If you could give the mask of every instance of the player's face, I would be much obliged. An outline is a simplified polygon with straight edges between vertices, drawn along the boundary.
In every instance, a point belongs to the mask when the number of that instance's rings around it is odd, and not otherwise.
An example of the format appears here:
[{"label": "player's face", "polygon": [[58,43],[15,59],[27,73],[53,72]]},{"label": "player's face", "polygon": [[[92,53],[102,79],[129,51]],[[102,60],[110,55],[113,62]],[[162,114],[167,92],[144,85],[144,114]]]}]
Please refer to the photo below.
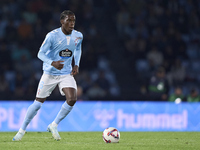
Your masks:
[{"label": "player's face", "polygon": [[71,33],[74,28],[75,24],[75,19],[76,21],[75,15],[68,15],[62,20],[61,21],[62,27],[62,31],[66,34],[71,34]]}]

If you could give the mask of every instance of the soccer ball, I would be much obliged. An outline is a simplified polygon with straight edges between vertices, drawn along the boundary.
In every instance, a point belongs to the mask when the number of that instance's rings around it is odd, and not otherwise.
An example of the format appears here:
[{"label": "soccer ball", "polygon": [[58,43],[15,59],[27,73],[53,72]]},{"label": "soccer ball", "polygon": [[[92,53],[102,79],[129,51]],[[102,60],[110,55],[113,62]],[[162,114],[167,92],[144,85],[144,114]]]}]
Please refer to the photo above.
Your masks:
[{"label": "soccer ball", "polygon": [[116,128],[112,127],[108,127],[110,128],[106,128],[103,132],[103,136],[102,134],[103,138],[103,141],[107,143],[115,143],[119,142],[120,137],[120,133],[119,132]]}]

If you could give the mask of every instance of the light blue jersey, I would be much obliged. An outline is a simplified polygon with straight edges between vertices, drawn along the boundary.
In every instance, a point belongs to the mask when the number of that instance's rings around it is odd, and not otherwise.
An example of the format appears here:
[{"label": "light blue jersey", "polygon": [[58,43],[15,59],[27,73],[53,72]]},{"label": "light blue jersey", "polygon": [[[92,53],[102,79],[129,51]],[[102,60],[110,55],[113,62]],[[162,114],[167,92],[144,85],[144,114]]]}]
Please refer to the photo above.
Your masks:
[{"label": "light blue jersey", "polygon": [[[80,59],[81,55],[81,46],[83,38],[83,37],[82,33],[75,30],[74,29],[70,35],[66,35],[62,32],[61,28],[58,28],[52,31],[47,34],[45,39],[39,50],[38,54],[38,58],[42,60],[43,62],[43,69],[45,74],[56,75],[63,75],[70,74],[72,70],[72,60],[74,56],[75,65],[79,66]],[[65,61],[61,63],[65,64],[64,65],[63,69],[59,70],[52,66],[51,63],[54,61]]]}]

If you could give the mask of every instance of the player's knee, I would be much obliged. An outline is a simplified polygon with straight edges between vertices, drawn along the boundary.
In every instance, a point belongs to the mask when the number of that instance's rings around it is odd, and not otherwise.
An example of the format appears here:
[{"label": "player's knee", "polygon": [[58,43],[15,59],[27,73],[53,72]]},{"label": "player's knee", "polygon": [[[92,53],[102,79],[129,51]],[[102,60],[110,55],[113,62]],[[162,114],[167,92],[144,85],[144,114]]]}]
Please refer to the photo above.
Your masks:
[{"label": "player's knee", "polygon": [[46,98],[37,98],[36,96],[36,101],[43,103],[45,102]]},{"label": "player's knee", "polygon": [[72,98],[68,98],[67,101],[68,105],[73,106],[75,104],[77,99],[74,97]]}]

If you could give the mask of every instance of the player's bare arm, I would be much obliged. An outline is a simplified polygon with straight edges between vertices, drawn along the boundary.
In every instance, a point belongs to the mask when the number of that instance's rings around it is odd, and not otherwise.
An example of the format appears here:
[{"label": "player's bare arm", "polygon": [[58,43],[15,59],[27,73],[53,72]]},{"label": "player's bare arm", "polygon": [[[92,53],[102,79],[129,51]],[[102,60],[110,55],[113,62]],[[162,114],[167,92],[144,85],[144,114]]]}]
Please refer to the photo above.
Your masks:
[{"label": "player's bare arm", "polygon": [[73,76],[79,73],[79,68],[76,64],[73,68],[71,73]]},{"label": "player's bare arm", "polygon": [[53,61],[51,65],[55,67],[56,69],[61,70],[63,67],[65,65],[61,63],[65,61]]}]

